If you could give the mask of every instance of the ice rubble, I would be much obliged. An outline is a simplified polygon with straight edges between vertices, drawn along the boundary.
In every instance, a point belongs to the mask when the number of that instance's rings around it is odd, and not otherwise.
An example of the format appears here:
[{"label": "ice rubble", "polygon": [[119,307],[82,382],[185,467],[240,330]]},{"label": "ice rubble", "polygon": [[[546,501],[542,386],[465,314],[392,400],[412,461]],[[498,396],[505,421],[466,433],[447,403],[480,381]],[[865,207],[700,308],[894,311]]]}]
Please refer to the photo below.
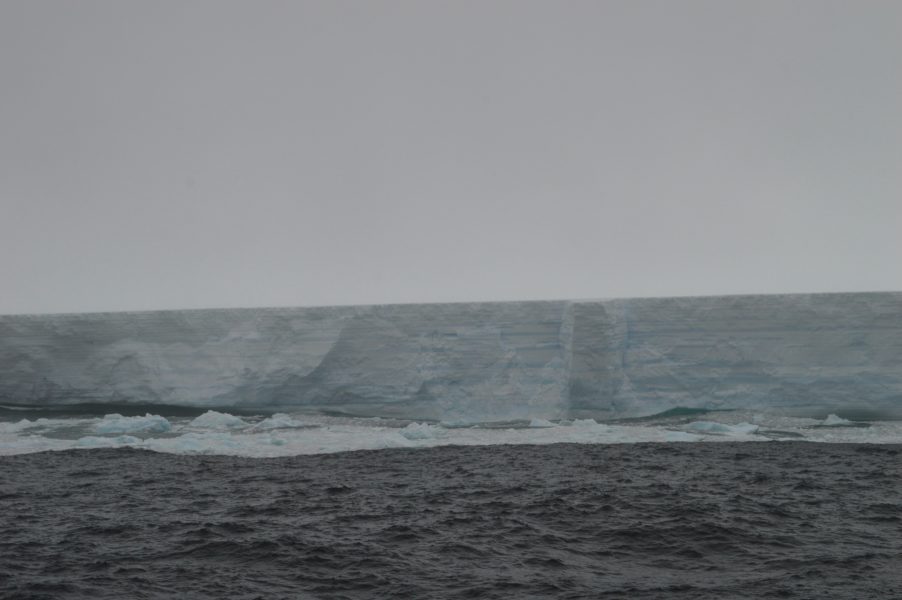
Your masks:
[{"label": "ice rubble", "polygon": [[162,433],[169,432],[172,428],[171,423],[164,417],[157,415],[147,414],[143,417],[139,416],[131,417],[125,417],[120,414],[113,413],[104,416],[102,420],[94,425],[94,432],[101,434],[130,433],[140,432],[153,433]]},{"label": "ice rubble", "polygon": [[191,421],[190,426],[199,428],[222,429],[243,428],[249,425],[241,418],[228,413],[224,413],[212,410],[209,410]]},{"label": "ice rubble", "polygon": [[[271,457],[392,448],[415,448],[445,445],[546,444],[561,443],[713,442],[736,441],[751,442],[785,438],[811,441],[894,443],[902,442],[902,422],[872,422],[869,427],[817,427],[821,420],[763,415],[725,413],[721,418],[730,422],[709,420],[684,423],[648,422],[628,424],[600,423],[592,419],[563,420],[551,426],[538,419],[509,426],[445,426],[441,424],[315,415],[307,414],[303,416],[280,413],[254,423],[254,418],[242,419],[234,415],[209,411],[197,426],[197,419],[172,417],[171,421],[161,416],[125,417],[115,414],[93,419],[43,419],[0,424],[0,455],[79,448],[106,448],[127,447],[178,454],[213,454],[255,457]],[[86,432],[79,438],[66,437],[80,429]]]}]

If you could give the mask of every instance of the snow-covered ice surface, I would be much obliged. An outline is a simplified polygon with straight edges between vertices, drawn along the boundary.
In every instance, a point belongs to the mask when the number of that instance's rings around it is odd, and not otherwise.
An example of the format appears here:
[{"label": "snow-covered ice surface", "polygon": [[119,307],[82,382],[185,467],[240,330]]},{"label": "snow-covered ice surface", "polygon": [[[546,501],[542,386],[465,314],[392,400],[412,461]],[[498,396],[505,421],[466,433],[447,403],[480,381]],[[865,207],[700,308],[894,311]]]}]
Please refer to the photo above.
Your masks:
[{"label": "snow-covered ice surface", "polygon": [[196,418],[151,416],[129,417],[113,414],[95,418],[17,420],[0,423],[0,454],[7,455],[53,450],[105,447],[131,447],[169,453],[272,457],[390,448],[413,448],[446,445],[551,444],[555,443],[622,444],[648,442],[697,442],[793,440],[813,442],[902,443],[902,421],[854,421],[835,415],[817,419],[738,411],[715,412],[690,416],[665,416],[643,420],[602,423],[589,419],[551,421],[540,419],[484,424],[445,423],[284,413],[240,417],[223,412],[210,411]]}]

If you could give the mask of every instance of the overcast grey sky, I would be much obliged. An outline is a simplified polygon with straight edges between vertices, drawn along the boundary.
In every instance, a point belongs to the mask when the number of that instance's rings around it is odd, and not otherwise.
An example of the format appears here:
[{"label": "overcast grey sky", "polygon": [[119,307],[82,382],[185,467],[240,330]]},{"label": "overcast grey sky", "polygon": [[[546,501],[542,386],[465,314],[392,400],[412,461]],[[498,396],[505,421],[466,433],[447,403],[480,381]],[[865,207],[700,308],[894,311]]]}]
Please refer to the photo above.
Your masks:
[{"label": "overcast grey sky", "polygon": [[650,1],[246,1],[2,0],[0,9],[0,313],[175,308],[902,289],[902,1]]}]

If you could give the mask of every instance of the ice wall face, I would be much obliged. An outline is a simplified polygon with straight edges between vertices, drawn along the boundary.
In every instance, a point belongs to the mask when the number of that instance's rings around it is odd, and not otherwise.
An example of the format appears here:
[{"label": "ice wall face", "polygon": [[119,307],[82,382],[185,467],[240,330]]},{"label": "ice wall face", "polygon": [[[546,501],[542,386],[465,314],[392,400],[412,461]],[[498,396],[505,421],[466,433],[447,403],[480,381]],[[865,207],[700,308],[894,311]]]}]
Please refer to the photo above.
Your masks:
[{"label": "ice wall face", "polygon": [[841,412],[849,415],[902,417],[902,293],[874,293],[862,294],[779,295],[618,300],[575,305],[575,336],[571,374],[571,409],[572,413],[627,415],[652,414],[677,407],[780,409],[801,416]]},{"label": "ice wall face", "polygon": [[0,399],[7,402],[39,404],[98,402],[132,402],[222,406],[304,405],[337,409],[362,414],[444,419],[485,419],[526,418],[534,414],[565,416],[567,408],[566,350],[561,342],[561,324],[568,304],[560,302],[449,304],[299,309],[252,309],[0,317]]},{"label": "ice wall face", "polygon": [[616,418],[648,415],[676,407],[780,409],[796,414],[823,414],[840,411],[902,416],[902,293],[642,299],[581,302],[478,303],[296,309],[255,309],[0,317],[0,402],[44,404],[91,402],[130,402],[222,406],[312,406],[361,414],[456,420],[577,417]]}]

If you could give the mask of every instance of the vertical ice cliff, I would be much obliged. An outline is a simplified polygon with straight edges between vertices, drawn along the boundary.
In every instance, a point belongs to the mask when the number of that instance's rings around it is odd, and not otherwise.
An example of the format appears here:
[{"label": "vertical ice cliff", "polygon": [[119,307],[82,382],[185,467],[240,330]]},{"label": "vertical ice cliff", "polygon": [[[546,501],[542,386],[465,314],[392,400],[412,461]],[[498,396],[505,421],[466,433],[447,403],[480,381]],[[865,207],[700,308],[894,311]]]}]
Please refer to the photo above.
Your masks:
[{"label": "vertical ice cliff", "polygon": [[796,413],[821,413],[825,408],[860,413],[902,413],[902,294],[834,294],[826,295],[758,296],[662,300],[654,299],[631,302],[634,348],[629,377],[644,393],[688,405],[723,407],[763,406],[788,409]]},{"label": "vertical ice cliff", "polygon": [[309,406],[360,414],[455,420],[582,417],[615,418],[649,415],[677,407],[780,409],[797,414],[852,413],[902,417],[902,294],[898,293],[631,299],[587,302],[476,303],[310,308],[171,311],[132,313],[0,316],[0,402],[26,404],[129,402],[219,406]]}]

